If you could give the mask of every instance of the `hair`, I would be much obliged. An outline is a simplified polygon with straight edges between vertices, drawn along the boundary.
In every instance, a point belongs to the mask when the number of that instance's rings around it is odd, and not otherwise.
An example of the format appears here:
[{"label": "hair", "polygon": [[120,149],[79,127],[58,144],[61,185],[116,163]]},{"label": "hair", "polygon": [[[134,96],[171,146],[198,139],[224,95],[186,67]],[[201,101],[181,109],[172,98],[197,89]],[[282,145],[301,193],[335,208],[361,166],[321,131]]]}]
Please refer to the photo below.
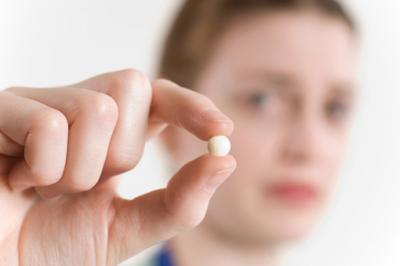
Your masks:
[{"label": "hair", "polygon": [[191,88],[194,84],[196,78],[209,57],[218,36],[232,20],[245,15],[249,15],[261,11],[271,13],[282,11],[292,11],[311,10],[316,11],[324,15],[338,19],[342,21],[348,26],[352,33],[356,34],[356,29],[355,24],[350,15],[338,1],[334,0],[186,0],[173,23],[164,45],[161,56],[158,72],[159,77],[169,79],[184,87]]}]

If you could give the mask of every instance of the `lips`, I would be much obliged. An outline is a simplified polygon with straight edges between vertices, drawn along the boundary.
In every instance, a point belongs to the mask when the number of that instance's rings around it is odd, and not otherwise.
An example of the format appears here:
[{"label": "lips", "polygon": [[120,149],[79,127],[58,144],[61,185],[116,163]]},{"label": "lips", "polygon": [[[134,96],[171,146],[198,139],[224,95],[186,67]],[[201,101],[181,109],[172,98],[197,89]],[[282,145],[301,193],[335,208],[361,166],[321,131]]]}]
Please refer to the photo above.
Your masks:
[{"label": "lips", "polygon": [[274,197],[284,201],[291,204],[305,204],[310,203],[316,200],[317,196],[317,189],[313,186],[309,184],[294,182],[279,182],[281,183],[276,183],[269,186],[267,190],[268,194]]}]

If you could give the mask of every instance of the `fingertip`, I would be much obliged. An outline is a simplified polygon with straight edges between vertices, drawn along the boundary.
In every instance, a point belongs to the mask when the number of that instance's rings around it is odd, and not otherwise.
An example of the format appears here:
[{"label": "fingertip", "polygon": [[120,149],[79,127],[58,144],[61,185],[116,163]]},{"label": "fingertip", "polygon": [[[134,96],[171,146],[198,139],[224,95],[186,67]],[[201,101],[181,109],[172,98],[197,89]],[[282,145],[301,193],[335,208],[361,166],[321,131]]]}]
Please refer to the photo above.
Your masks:
[{"label": "fingertip", "polygon": [[235,157],[233,155],[229,154],[225,156],[226,160],[229,161],[229,162],[232,167],[232,168],[236,169],[237,165],[237,161]]},{"label": "fingertip", "polygon": [[179,123],[188,130],[199,138],[203,140],[207,140],[211,137],[216,135],[220,135],[229,136],[233,133],[234,127],[234,123],[231,119],[226,116],[221,112],[213,109],[214,110],[207,110],[198,114],[194,115],[189,113],[178,115]]},{"label": "fingertip", "polygon": [[204,140],[207,140],[213,136],[219,135],[228,136],[232,135],[232,134],[234,130],[234,124],[232,120],[228,120],[224,122],[212,123],[210,123],[207,127],[208,131],[206,135],[205,133]]},{"label": "fingertip", "polygon": [[220,169],[236,168],[237,162],[233,155],[229,154],[225,155],[226,156],[221,156],[209,154],[204,155],[206,156],[211,160],[217,164],[218,171]]},{"label": "fingertip", "polygon": [[195,173],[201,176],[212,176],[225,171],[231,171],[233,172],[237,165],[236,160],[233,156],[229,154],[225,156],[217,156],[209,154],[205,154],[191,161],[184,166],[179,172],[184,176],[188,175],[190,173]]},{"label": "fingertip", "polygon": [[216,107],[214,107],[205,110],[201,112],[197,118],[197,120],[203,123],[205,123],[205,128],[209,130],[208,134],[209,135],[205,137],[208,138],[215,135],[223,135],[227,136],[231,135],[234,129],[234,124],[233,120],[226,115]]}]

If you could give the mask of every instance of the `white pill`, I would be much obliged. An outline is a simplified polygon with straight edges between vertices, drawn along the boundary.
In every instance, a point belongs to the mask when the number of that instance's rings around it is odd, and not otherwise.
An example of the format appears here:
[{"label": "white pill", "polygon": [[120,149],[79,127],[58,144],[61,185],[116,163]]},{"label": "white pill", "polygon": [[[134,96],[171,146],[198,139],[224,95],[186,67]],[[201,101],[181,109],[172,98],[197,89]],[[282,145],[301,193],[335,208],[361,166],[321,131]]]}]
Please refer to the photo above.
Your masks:
[{"label": "white pill", "polygon": [[208,141],[208,152],[213,155],[220,156],[224,156],[228,154],[231,148],[231,144],[229,140],[226,136],[218,135],[220,136],[215,136],[211,137]]}]

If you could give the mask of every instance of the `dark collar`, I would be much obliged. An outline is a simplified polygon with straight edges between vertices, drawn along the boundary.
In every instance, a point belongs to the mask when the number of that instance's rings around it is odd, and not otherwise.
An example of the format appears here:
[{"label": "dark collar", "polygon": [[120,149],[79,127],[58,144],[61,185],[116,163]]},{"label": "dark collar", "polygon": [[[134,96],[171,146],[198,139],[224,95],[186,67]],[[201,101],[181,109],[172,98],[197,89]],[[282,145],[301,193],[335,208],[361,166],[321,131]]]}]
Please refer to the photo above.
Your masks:
[{"label": "dark collar", "polygon": [[175,265],[172,259],[172,255],[170,251],[167,246],[168,245],[163,245],[159,251],[156,255],[156,266],[175,266]]}]

